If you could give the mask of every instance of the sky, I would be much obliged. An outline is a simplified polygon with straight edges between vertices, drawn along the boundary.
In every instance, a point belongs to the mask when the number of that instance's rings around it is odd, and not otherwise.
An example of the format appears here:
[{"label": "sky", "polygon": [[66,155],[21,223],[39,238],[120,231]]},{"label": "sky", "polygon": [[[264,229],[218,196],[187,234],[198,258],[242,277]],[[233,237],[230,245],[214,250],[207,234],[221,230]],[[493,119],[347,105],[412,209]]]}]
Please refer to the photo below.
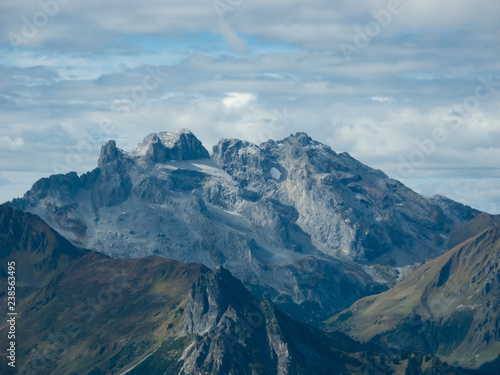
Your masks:
[{"label": "sky", "polygon": [[209,150],[222,138],[240,138],[256,143],[282,139],[300,130],[340,152],[347,152],[369,166],[380,169],[424,195],[440,194],[491,213],[500,213],[500,2],[493,0],[340,0],[276,1],[251,0],[85,0],[1,0],[0,13],[0,202],[22,196],[37,179],[57,173],[86,172],[95,168],[102,143],[115,138],[118,147],[131,152],[148,133],[189,128]]}]

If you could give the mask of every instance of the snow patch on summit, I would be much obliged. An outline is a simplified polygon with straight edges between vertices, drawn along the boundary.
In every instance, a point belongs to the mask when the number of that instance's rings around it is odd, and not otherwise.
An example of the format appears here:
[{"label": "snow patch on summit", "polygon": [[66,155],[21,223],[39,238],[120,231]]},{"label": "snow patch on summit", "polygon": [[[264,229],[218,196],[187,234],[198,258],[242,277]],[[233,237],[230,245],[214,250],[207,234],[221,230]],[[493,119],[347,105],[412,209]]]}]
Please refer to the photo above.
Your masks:
[{"label": "snow patch on summit", "polygon": [[143,142],[139,144],[135,151],[132,152],[133,155],[142,156],[146,155],[148,147],[155,135],[159,138],[164,146],[171,148],[175,146],[175,144],[179,139],[182,134],[192,134],[189,129],[182,129],[175,132],[164,132],[154,133],[150,134],[144,138]]}]

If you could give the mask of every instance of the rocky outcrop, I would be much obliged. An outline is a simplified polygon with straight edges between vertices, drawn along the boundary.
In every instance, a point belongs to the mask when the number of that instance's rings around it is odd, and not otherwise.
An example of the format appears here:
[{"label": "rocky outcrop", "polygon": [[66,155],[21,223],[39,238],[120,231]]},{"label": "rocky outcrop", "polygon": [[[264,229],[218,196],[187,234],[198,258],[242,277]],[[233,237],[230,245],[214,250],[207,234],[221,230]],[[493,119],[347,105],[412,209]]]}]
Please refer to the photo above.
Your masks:
[{"label": "rocky outcrop", "polygon": [[211,373],[224,374],[272,374],[281,375],[309,373],[314,374],[334,374],[361,373],[366,364],[342,352],[342,348],[352,345],[351,349],[366,350],[345,336],[339,335],[334,339],[318,331],[289,319],[268,300],[258,301],[246,290],[244,286],[222,267],[217,266],[213,274],[205,274],[192,286],[186,310],[185,331],[187,335],[195,335],[195,341],[182,353],[183,366],[182,370],[188,374],[207,374]]},{"label": "rocky outcrop", "polygon": [[100,155],[98,161],[98,168],[102,167],[106,164],[114,161],[115,160],[119,159],[119,158],[121,154],[119,150],[118,150],[116,146],[116,142],[113,140],[111,140],[101,147],[101,150]]},{"label": "rocky outcrop", "polygon": [[134,153],[143,156],[153,162],[164,162],[168,160],[187,160],[206,159],[210,158],[208,151],[204,148],[201,142],[187,129],[183,129],[177,132],[161,132],[148,135]]},{"label": "rocky outcrop", "polygon": [[191,288],[188,306],[186,310],[185,330],[187,334],[195,333],[201,335],[216,327],[231,304],[235,306],[238,311],[244,310],[248,302],[252,300],[250,293],[246,290],[242,284],[232,277],[229,271],[220,266],[216,266],[213,274],[208,274],[201,277],[195,282]]}]

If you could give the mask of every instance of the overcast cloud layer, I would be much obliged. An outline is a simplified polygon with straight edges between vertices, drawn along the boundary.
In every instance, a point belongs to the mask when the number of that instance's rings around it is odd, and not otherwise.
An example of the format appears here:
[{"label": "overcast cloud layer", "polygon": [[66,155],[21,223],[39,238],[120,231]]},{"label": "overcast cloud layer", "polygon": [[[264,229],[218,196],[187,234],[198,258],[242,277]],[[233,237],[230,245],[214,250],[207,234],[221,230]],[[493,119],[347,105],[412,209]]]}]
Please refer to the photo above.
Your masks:
[{"label": "overcast cloud layer", "polygon": [[199,0],[97,1],[57,0],[23,1],[3,0],[0,7],[0,202],[20,196],[40,177],[75,170],[82,173],[95,167],[101,143],[115,138],[120,148],[132,151],[147,133],[190,128],[209,150],[222,138],[236,137],[259,143],[271,138],[280,139],[301,130],[339,152],[346,151],[368,165],[382,170],[425,195],[442,194],[492,213],[500,213],[500,2],[491,0],[395,0],[327,1]]}]

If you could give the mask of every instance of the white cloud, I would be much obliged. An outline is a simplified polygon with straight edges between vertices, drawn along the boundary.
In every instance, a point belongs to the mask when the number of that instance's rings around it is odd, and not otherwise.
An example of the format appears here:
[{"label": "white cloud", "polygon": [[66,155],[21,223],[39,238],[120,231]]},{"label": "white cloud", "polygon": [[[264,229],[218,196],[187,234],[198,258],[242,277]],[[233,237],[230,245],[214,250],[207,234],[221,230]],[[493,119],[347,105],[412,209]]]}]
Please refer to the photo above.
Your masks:
[{"label": "white cloud", "polygon": [[7,136],[0,136],[0,147],[5,147],[10,149],[13,150],[23,146],[24,144],[24,140],[20,137],[13,139],[11,137]]},{"label": "white cloud", "polygon": [[253,94],[249,93],[227,93],[226,97],[222,100],[223,103],[226,108],[231,110],[232,109],[238,109],[248,104],[252,101],[254,101],[256,97]]},{"label": "white cloud", "polygon": [[225,23],[221,23],[217,30],[219,31],[224,38],[228,46],[233,50],[238,53],[242,54],[246,54],[250,51],[246,40],[242,38],[235,32],[233,28],[229,27],[229,25]]},{"label": "white cloud", "polygon": [[[337,151],[347,151],[364,162],[397,177],[400,157],[408,158],[439,127],[448,127],[450,107],[475,93],[478,75],[498,74],[500,66],[497,56],[499,2],[485,0],[457,2],[453,0],[411,2],[402,0],[403,12],[391,16],[390,23],[347,63],[339,48],[339,42],[353,43],[356,26],[363,27],[374,19],[372,13],[387,10],[387,0],[369,0],[334,2],[327,0],[309,0],[243,1],[225,14],[222,23],[210,1],[174,0],[68,2],[29,43],[30,48],[14,53],[6,36],[11,32],[22,32],[22,17],[30,18],[39,8],[38,0],[1,2],[0,45],[4,65],[0,66],[1,168],[8,170],[36,169],[50,172],[55,161],[66,165],[66,160],[104,120],[113,122],[115,129],[101,138],[116,138],[120,147],[131,149],[149,132],[189,127],[209,149],[221,137],[236,137],[258,142],[271,138],[278,139],[297,131],[306,131],[315,139],[328,143]],[[499,159],[500,147],[495,142],[500,136],[498,93],[465,116],[460,130],[448,130],[448,139],[435,147],[416,169],[415,177],[437,178],[435,170],[454,171],[454,178],[488,178]],[[142,86],[148,64],[170,74],[155,89],[147,91],[147,99],[139,103],[130,99],[130,91]],[[66,167],[82,172],[95,166],[99,147],[98,142],[79,161]],[[294,114],[293,120],[284,124],[277,123],[273,111],[287,106]],[[129,105],[126,114],[116,108]],[[497,200],[492,193],[483,199]]]},{"label": "white cloud", "polygon": [[373,97],[372,95],[371,100],[382,103],[389,102],[390,102],[394,101],[394,98],[392,97],[374,96]]}]

